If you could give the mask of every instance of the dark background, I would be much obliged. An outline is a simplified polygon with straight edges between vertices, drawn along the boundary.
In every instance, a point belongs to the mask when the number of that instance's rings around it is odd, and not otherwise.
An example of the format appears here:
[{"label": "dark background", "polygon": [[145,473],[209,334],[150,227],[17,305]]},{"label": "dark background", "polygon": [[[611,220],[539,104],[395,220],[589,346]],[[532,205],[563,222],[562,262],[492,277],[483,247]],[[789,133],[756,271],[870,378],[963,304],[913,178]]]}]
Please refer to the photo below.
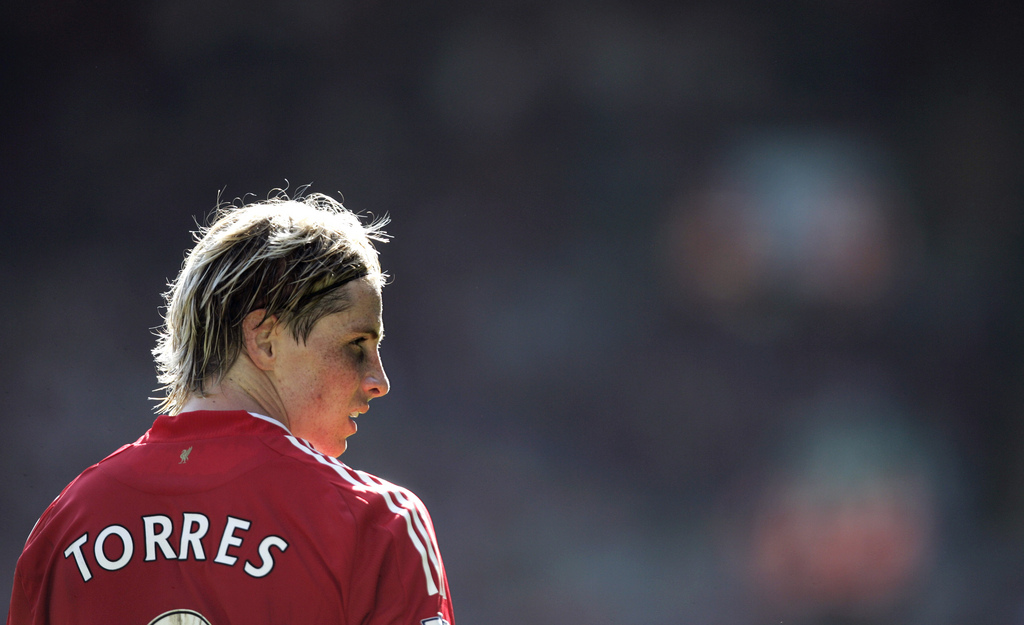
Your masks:
[{"label": "dark background", "polygon": [[360,212],[391,216],[383,354],[393,389],[365,418],[343,461],[416,490],[434,517],[460,624],[1024,623],[1024,335],[1022,290],[1024,201],[1020,9],[1012,2],[938,3],[923,0],[418,2],[43,1],[6,3],[2,17],[2,207],[0,265],[3,435],[0,444],[0,610],[4,611],[18,553],[37,516],[73,476],[149,427],[155,383],[151,354],[164,284],[175,276],[195,228],[219,200],[309,184]]}]

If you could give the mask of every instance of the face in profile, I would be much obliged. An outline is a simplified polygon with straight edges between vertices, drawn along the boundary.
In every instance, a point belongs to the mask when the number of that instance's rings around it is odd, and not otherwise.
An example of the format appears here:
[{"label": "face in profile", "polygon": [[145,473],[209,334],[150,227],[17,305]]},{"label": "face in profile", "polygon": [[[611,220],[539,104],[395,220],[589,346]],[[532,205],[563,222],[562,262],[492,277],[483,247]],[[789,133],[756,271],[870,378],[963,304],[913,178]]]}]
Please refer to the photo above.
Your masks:
[{"label": "face in profile", "polygon": [[289,330],[280,325],[274,328],[274,367],[270,373],[283,407],[288,426],[293,434],[310,442],[320,451],[331,456],[341,455],[347,447],[346,439],[357,431],[356,418],[369,409],[369,401],[388,393],[389,383],[380,358],[379,345],[383,337],[382,304],[379,284],[373,275],[349,283],[341,288],[350,306],[344,310],[321,318],[314,326],[306,341],[296,340]]}]

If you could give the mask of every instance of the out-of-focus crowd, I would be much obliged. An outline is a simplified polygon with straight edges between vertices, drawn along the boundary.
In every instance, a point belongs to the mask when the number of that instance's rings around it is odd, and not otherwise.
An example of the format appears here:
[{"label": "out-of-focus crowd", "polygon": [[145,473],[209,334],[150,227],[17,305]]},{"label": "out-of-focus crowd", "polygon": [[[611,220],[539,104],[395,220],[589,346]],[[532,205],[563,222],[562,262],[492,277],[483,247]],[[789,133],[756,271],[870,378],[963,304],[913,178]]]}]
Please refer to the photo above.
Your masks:
[{"label": "out-of-focus crowd", "polygon": [[651,2],[301,3],[116,2],[36,3],[4,8],[3,220],[0,282],[7,322],[1,331],[4,435],[0,444],[0,608],[5,607],[17,555],[38,514],[80,470],[144,432],[151,421],[155,380],[150,351],[165,282],[176,274],[193,230],[218,201],[282,187],[343,194],[349,208],[393,218],[381,258],[392,279],[384,294],[387,338],[381,349],[393,392],[375,404],[342,460],[413,488],[432,510],[460,623],[679,624],[1024,623],[1024,426],[1024,255],[1024,124],[1017,10],[1005,3],[891,1],[660,3]]}]

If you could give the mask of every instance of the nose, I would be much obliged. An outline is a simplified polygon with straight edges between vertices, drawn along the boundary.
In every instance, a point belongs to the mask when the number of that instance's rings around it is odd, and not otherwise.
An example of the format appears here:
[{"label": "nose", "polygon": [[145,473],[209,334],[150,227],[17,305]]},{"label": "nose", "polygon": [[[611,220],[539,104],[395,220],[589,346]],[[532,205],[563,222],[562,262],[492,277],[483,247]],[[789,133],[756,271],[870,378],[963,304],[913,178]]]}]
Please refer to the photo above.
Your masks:
[{"label": "nose", "polygon": [[367,373],[363,380],[363,389],[369,398],[373,398],[380,397],[387,394],[390,389],[390,383],[384,370],[382,362],[378,354],[373,365]]}]

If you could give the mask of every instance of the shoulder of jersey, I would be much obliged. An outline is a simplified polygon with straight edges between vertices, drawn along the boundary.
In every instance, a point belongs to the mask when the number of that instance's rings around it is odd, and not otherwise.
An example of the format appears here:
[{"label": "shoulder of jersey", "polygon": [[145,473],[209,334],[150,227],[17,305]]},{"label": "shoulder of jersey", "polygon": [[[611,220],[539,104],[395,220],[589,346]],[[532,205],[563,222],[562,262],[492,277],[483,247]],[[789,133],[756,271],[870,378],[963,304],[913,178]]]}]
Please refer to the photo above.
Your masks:
[{"label": "shoulder of jersey", "polygon": [[347,489],[371,498],[375,495],[380,496],[388,503],[404,507],[420,504],[417,497],[409,490],[366,472],[351,468],[335,458],[319,452],[307,442],[292,435],[283,437],[294,450],[293,454],[302,460],[320,468],[331,481]]},{"label": "shoulder of jersey", "polygon": [[286,439],[301,453],[338,477],[356,497],[348,498],[350,503],[360,501],[384,516],[372,515],[377,520],[387,519],[386,524],[400,542],[405,537],[414,557],[419,559],[422,567],[428,596],[438,595],[445,596],[447,591],[444,570],[430,517],[420,499],[408,490],[365,472],[352,469],[335,458],[319,453],[303,440],[287,435]]}]

